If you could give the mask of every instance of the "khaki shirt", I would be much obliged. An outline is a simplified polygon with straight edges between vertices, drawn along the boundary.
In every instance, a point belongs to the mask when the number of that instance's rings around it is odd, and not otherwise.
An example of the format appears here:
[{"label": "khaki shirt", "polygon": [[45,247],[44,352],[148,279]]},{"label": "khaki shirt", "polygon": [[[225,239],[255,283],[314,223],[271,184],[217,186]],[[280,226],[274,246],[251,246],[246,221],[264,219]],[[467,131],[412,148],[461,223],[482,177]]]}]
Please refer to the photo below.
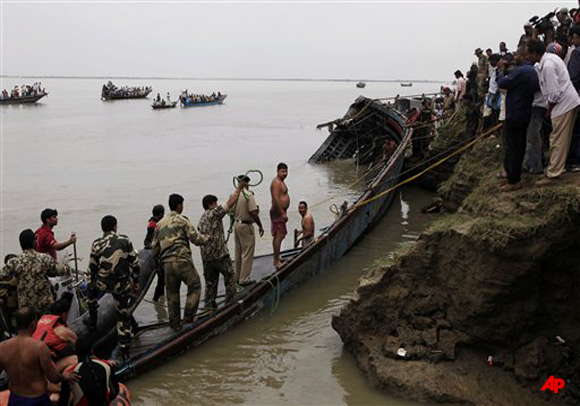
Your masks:
[{"label": "khaki shirt", "polygon": [[196,229],[188,218],[172,210],[170,213],[157,223],[152,246],[155,255],[160,257],[163,263],[173,261],[177,262],[182,261],[192,261],[192,254],[189,242],[199,246],[208,243],[208,236],[198,233]]},{"label": "khaki shirt", "polygon": [[255,201],[253,192],[244,189],[238,198],[237,204],[235,208],[235,214],[234,216],[236,221],[253,222],[250,212],[253,211],[258,210],[258,208]]}]

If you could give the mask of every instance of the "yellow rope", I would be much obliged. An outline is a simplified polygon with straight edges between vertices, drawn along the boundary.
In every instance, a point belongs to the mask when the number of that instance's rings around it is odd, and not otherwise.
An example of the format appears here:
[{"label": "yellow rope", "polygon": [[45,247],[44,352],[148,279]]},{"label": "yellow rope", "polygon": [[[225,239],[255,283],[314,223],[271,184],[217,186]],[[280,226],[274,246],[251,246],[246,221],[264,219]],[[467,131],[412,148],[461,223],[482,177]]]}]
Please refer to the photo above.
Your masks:
[{"label": "yellow rope", "polygon": [[351,211],[358,207],[361,207],[374,201],[384,196],[394,190],[418,178],[427,172],[440,165],[452,157],[463,151],[467,149],[483,138],[491,134],[503,126],[502,122],[481,134],[472,141],[465,145],[459,148],[452,153],[440,160],[431,165],[424,170],[413,176],[384,191],[373,197],[361,202],[357,203],[350,208]]}]

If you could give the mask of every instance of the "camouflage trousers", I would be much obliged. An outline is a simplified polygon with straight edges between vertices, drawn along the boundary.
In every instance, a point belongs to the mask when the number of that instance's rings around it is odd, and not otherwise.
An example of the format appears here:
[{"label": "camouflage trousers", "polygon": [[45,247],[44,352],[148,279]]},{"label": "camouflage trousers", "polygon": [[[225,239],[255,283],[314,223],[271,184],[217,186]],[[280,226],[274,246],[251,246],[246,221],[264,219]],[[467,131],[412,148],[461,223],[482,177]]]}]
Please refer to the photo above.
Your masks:
[{"label": "camouflage trousers", "polygon": [[203,262],[205,283],[205,296],[204,301],[206,309],[209,308],[217,308],[216,298],[218,289],[219,277],[221,273],[223,275],[226,293],[226,302],[231,301],[236,293],[236,289],[234,277],[234,272],[231,257],[228,255],[218,259]]},{"label": "camouflage trousers", "polygon": [[187,292],[184,315],[184,319],[190,322],[196,315],[199,303],[201,288],[200,278],[192,261],[168,261],[163,264],[165,275],[165,284],[170,326],[174,328],[180,326],[180,290],[181,282],[185,283],[187,287]]},{"label": "camouflage trousers", "polygon": [[116,307],[117,321],[116,326],[119,344],[122,351],[128,351],[133,334],[133,328],[134,322],[130,311],[131,291],[131,286],[129,280],[121,280],[114,283],[107,283],[97,280],[96,283],[89,283],[88,288],[88,303],[90,319],[90,328],[96,330],[98,318],[98,299],[100,293],[111,293],[115,302]]}]

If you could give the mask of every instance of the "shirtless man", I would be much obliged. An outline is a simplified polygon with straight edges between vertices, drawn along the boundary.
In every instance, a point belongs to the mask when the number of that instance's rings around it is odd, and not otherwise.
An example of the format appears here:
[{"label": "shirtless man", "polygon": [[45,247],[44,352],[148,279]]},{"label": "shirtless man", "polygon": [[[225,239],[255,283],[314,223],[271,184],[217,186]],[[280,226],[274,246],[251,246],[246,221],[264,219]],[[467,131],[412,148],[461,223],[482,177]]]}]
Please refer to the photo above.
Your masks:
[{"label": "shirtless man", "polygon": [[271,183],[271,188],[272,206],[270,210],[271,226],[271,231],[273,239],[274,265],[277,269],[283,265],[280,257],[281,244],[287,233],[286,223],[288,220],[287,211],[290,204],[290,199],[287,186],[284,182],[288,174],[288,166],[284,163],[279,163],[277,167],[277,175]]},{"label": "shirtless man", "polygon": [[18,332],[16,337],[0,343],[0,368],[4,369],[8,375],[10,392],[9,405],[23,405],[52,406],[47,389],[47,380],[53,383],[58,383],[64,381],[78,382],[79,376],[76,372],[59,373],[56,369],[47,346],[30,338],[36,327],[37,315],[36,310],[32,307],[23,307],[17,311],[15,316]]},{"label": "shirtless man", "polygon": [[304,201],[299,202],[298,210],[302,218],[301,224],[302,226],[302,230],[297,232],[297,237],[301,237],[296,240],[297,243],[302,243],[302,247],[304,248],[308,245],[314,241],[315,225],[314,220],[312,216],[308,210],[308,204]]}]

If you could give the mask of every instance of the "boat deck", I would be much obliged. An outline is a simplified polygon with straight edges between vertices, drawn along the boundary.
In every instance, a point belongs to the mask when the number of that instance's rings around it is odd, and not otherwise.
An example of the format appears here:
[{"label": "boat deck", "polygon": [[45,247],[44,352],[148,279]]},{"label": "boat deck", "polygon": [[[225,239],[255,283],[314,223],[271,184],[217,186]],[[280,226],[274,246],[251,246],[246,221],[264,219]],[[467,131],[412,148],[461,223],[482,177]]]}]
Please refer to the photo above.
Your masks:
[{"label": "boat deck", "polygon": [[[202,299],[200,302],[200,311],[198,311],[199,320],[194,323],[184,325],[181,331],[177,332],[168,326],[167,322],[161,323],[157,323],[141,327],[131,342],[130,357],[133,358],[142,354],[158,346],[163,342],[168,342],[177,339],[201,324],[214,314],[222,309],[225,301],[225,288],[221,278],[218,287],[218,300],[217,298],[218,309],[214,311],[207,311],[203,310],[204,304]],[[260,280],[273,274],[275,270],[273,263],[273,255],[255,256],[251,277],[256,283],[260,283]],[[282,259],[288,259],[298,254],[300,250],[288,250],[282,253]],[[248,286],[242,291],[237,293],[235,297],[243,297],[249,289],[255,286],[254,284]],[[181,305],[183,305],[184,298],[182,298]]]}]

